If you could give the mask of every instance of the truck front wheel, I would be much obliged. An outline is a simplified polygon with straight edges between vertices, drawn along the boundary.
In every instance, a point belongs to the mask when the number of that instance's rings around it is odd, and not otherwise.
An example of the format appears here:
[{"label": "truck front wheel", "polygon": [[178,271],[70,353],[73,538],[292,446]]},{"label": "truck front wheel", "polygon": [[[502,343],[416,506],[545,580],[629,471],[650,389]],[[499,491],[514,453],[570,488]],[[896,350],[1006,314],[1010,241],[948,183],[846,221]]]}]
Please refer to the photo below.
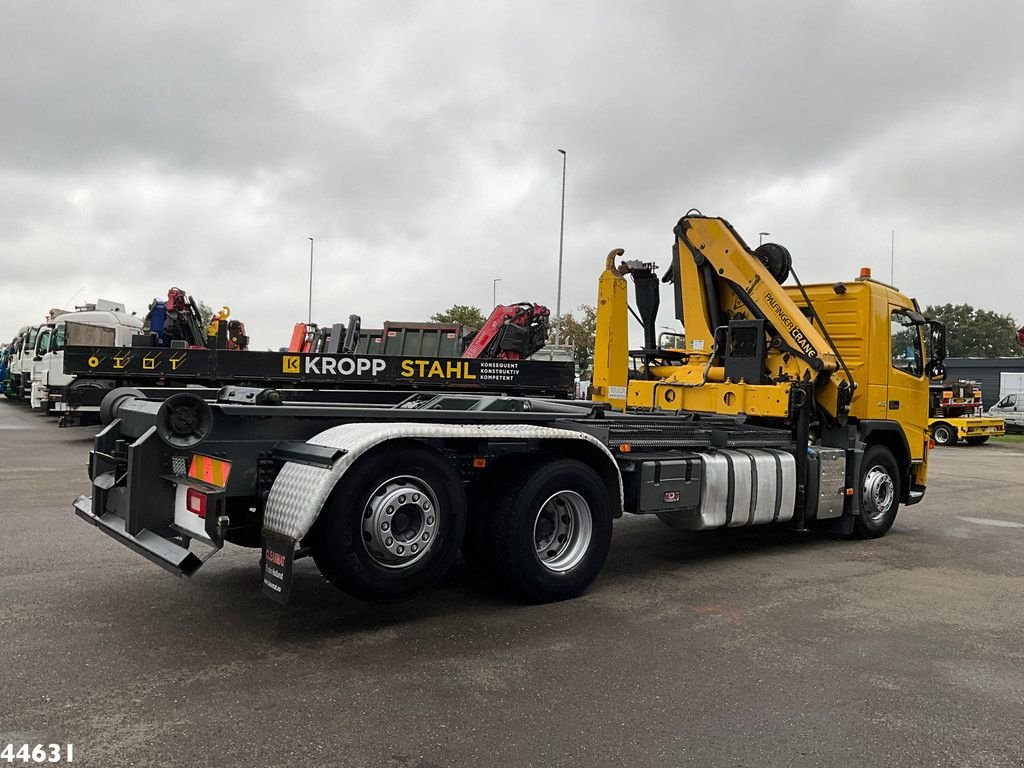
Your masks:
[{"label": "truck front wheel", "polygon": [[377,451],[363,458],[346,473],[329,501],[313,545],[314,560],[323,575],[334,585],[358,598],[374,601],[393,601],[408,598],[432,586],[447,572],[458,553],[466,522],[465,496],[458,477],[442,457],[427,449],[409,447]]},{"label": "truck front wheel", "polygon": [[494,557],[493,567],[496,574],[505,585],[532,601],[549,602],[576,597],[589,587],[604,564],[610,545],[612,529],[612,503],[603,479],[588,465],[574,459],[561,459],[537,464],[509,480],[505,490],[497,497],[495,505],[489,512],[492,517],[485,522],[488,550]]},{"label": "truck front wheel", "polygon": [[872,445],[865,452],[861,465],[860,498],[860,516],[855,519],[854,532],[861,538],[875,538],[884,535],[892,526],[898,510],[901,491],[897,464],[890,450],[882,445]]}]

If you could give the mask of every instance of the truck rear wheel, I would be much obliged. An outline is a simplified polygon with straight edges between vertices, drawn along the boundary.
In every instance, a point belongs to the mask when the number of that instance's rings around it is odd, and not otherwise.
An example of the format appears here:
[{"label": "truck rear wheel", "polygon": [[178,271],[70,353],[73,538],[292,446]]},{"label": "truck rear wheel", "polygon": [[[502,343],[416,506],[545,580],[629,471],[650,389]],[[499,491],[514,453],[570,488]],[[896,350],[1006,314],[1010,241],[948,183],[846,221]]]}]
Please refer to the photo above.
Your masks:
[{"label": "truck rear wheel", "polygon": [[957,441],[957,432],[953,427],[946,423],[940,422],[933,427],[933,437],[937,445],[948,446],[954,445]]},{"label": "truck rear wheel", "polygon": [[897,464],[890,450],[882,445],[872,445],[866,451],[862,460],[860,486],[860,516],[855,518],[854,531],[859,538],[876,538],[884,535],[893,525],[898,509],[901,490]]},{"label": "truck rear wheel", "polygon": [[610,546],[612,529],[612,504],[605,482],[591,467],[577,460],[563,459],[538,464],[514,477],[498,497],[485,525],[486,550],[493,555],[493,570],[507,587],[533,601],[548,602],[576,597],[587,589],[597,576],[605,560]]},{"label": "truck rear wheel", "polygon": [[458,553],[466,522],[465,496],[459,479],[444,459],[428,449],[411,447],[376,452],[362,459],[348,471],[328,503],[313,549],[314,559],[322,574],[334,585],[358,598],[375,601],[393,601],[408,598],[432,586],[447,572]]}]

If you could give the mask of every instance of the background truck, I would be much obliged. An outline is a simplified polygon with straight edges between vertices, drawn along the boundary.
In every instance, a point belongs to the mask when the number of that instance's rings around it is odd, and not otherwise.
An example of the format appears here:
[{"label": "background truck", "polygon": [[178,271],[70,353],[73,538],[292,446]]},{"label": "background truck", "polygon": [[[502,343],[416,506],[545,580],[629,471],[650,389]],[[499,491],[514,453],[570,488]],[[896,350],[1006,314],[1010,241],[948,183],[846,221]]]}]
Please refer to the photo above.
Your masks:
[{"label": "background truck", "polygon": [[[310,556],[328,581],[356,596],[373,600],[404,599],[436,583],[459,554],[479,575],[537,602],[580,595],[600,572],[610,545],[613,520],[626,513],[656,516],[671,527],[698,530],[784,523],[798,530],[822,528],[853,536],[878,537],[890,530],[900,505],[918,503],[925,493],[928,456],[928,380],[943,373],[944,327],[921,316],[914,300],[864,274],[859,280],[823,285],[782,287],[792,271],[788,251],[770,242],[752,251],[725,220],[689,213],[677,224],[671,265],[663,279],[673,284],[677,315],[686,327],[685,348],[669,349],[657,345],[658,279],[654,263],[614,262],[623,251],[612,251],[600,276],[592,403],[505,393],[506,381],[530,361],[477,359],[403,363],[386,371],[388,358],[352,355],[348,366],[367,371],[366,398],[359,402],[292,402],[284,389],[227,387],[212,400],[187,391],[158,402],[121,389],[106,396],[106,427],[97,437],[88,462],[93,494],[74,500],[75,513],[107,534],[177,575],[191,575],[226,543],[262,548],[262,590],[277,602],[288,600],[294,559]],[[477,391],[410,390],[396,402],[391,376],[407,369],[421,375],[437,370],[436,384],[476,381]],[[646,345],[629,350],[626,274],[632,277]],[[924,357],[926,333],[934,356]]]},{"label": "background truck", "polygon": [[[65,399],[68,388],[75,385],[76,377],[64,370],[65,351],[68,346],[87,345],[110,347],[126,347],[131,345],[133,336],[142,332],[143,322],[139,317],[127,313],[123,304],[100,299],[94,304],[85,305],[56,318],[50,331],[47,349],[37,352],[32,384],[32,407],[63,416],[72,410]],[[78,407],[78,412],[98,412],[98,403]]]},{"label": "background truck", "polygon": [[970,445],[981,445],[991,437],[1005,434],[1004,419],[985,415],[980,384],[974,381],[961,380],[939,384],[932,384],[930,388],[929,425],[936,445],[954,445],[959,439]]},{"label": "background truck", "polygon": [[37,335],[42,325],[23,326],[14,339],[12,352],[10,360],[6,395],[10,398],[16,400],[24,400],[24,387],[22,371],[27,370],[31,373],[31,363],[35,348]]}]

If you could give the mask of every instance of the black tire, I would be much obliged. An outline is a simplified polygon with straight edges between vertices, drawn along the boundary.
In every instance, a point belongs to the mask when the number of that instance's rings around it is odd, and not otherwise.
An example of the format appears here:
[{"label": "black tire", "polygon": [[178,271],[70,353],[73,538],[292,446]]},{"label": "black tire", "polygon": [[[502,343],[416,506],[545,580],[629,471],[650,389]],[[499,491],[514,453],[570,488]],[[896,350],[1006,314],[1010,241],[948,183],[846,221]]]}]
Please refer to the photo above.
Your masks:
[{"label": "black tire", "polygon": [[985,443],[989,440],[989,436],[978,436],[974,437],[967,437],[965,440],[968,445],[981,445]]},{"label": "black tire", "polygon": [[488,542],[486,522],[488,505],[469,511],[466,529],[461,549],[462,560],[473,575],[488,584],[496,584],[499,580],[494,568],[494,560]]},{"label": "black tire", "polygon": [[955,445],[957,441],[957,431],[951,426],[944,422],[939,422],[934,425],[932,429],[932,434],[936,445],[947,446]]},{"label": "black tire", "polygon": [[[584,592],[596,578],[607,557],[612,535],[612,502],[604,481],[590,466],[573,459],[557,459],[534,465],[511,477],[497,497],[484,526],[485,551],[492,557],[492,569],[507,588],[532,601],[550,602],[573,598]],[[549,542],[550,549],[542,555],[538,554],[538,544]],[[538,535],[547,537],[538,542]]]},{"label": "black tire", "polygon": [[854,521],[854,534],[860,538],[876,538],[885,535],[892,526],[897,514],[902,491],[899,470],[895,459],[889,449],[881,445],[872,445],[865,451],[862,461],[859,486],[861,513]]},{"label": "black tire", "polygon": [[487,584],[493,586],[500,585],[501,580],[495,569],[495,559],[489,529],[489,522],[492,518],[499,497],[514,476],[520,476],[532,463],[528,456],[509,456],[501,461],[474,490],[470,500],[465,534],[461,548],[461,553],[463,561],[472,574]]},{"label": "black tire", "polygon": [[[370,601],[387,602],[406,599],[429,588],[444,576],[457,556],[466,526],[465,496],[459,478],[443,458],[429,449],[416,447],[385,447],[365,455],[345,474],[326,505],[312,540],[313,557],[320,571],[332,584],[355,597]],[[393,535],[382,533],[372,537],[367,531],[368,527],[376,531],[386,523]]]}]

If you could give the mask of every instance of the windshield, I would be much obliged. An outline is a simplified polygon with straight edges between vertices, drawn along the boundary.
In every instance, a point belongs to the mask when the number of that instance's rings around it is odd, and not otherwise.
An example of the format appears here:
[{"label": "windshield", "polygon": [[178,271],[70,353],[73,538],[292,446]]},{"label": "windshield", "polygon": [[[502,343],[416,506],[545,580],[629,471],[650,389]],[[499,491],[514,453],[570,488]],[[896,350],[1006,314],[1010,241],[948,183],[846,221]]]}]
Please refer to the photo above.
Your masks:
[{"label": "windshield", "polygon": [[34,349],[39,329],[37,328],[32,328],[27,333],[23,349],[26,352]]},{"label": "windshield", "polygon": [[49,343],[52,331],[53,330],[48,328],[40,332],[37,338],[36,351],[36,355],[45,355],[48,351]]}]

